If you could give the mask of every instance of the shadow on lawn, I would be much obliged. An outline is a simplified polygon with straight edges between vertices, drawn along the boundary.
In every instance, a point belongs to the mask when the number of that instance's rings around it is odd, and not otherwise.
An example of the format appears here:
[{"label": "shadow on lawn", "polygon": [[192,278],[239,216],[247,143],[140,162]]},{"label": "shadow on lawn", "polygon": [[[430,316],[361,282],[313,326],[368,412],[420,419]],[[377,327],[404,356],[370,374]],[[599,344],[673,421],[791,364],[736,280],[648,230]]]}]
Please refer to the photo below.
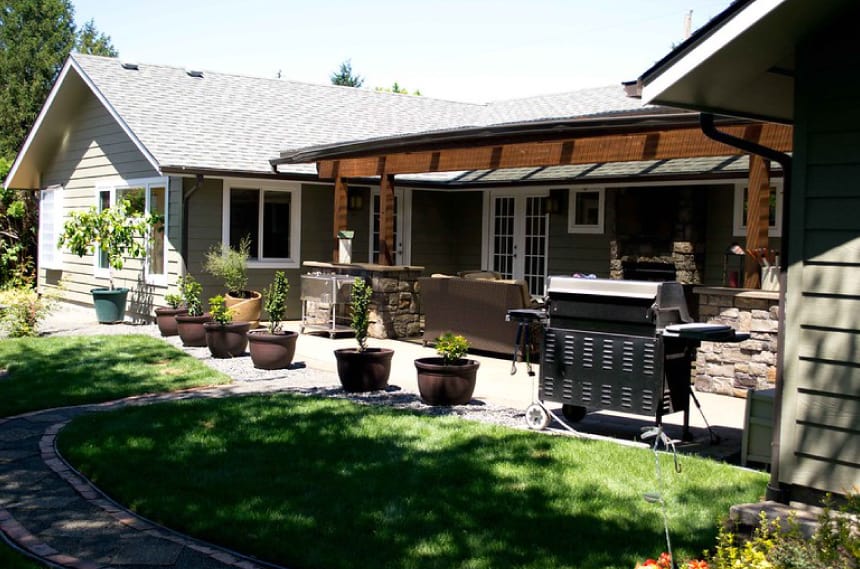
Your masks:
[{"label": "shadow on lawn", "polygon": [[[568,567],[585,568],[632,567],[636,561],[666,549],[659,510],[636,495],[618,493],[617,481],[637,487],[653,474],[653,455],[643,452],[627,473],[611,472],[613,461],[606,462],[606,482],[585,469],[605,460],[598,452],[633,452],[582,440],[566,442],[511,430],[484,426],[464,429],[461,423],[443,418],[415,421],[412,414],[333,401],[280,396],[238,398],[219,401],[193,401],[87,416],[75,421],[61,437],[61,447],[80,468],[121,501],[174,528],[274,562],[293,567],[357,568],[468,567]],[[693,554],[712,543],[713,520],[690,516],[672,545]],[[684,499],[708,505],[729,503],[739,490],[721,479],[685,491]],[[91,447],[92,433],[111,433]]]},{"label": "shadow on lawn", "polygon": [[4,340],[0,346],[0,368],[7,368],[7,375],[0,383],[0,416],[9,416],[33,410],[106,401],[137,394],[163,392],[216,382],[219,376],[181,351],[151,337],[130,335],[126,336],[83,336],[51,339],[35,338]]}]

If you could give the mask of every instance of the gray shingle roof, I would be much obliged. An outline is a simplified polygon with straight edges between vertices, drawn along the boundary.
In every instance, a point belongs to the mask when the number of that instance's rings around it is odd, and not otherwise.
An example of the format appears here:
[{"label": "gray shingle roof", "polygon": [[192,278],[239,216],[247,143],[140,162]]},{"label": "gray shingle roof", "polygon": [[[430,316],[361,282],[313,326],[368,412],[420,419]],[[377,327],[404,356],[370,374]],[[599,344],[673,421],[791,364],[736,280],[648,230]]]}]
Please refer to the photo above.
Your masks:
[{"label": "gray shingle roof", "polygon": [[[660,107],[644,106],[637,100],[627,97],[621,85],[490,103],[484,105],[378,92],[371,90],[250,77],[205,71],[202,78],[190,77],[183,68],[159,65],[140,64],[136,70],[124,69],[118,59],[74,54],[75,61],[162,167],[206,168],[243,172],[271,172],[269,161],[284,150],[363,139],[455,128],[618,113],[652,112]],[[314,173],[313,165],[292,165],[288,171]]]}]

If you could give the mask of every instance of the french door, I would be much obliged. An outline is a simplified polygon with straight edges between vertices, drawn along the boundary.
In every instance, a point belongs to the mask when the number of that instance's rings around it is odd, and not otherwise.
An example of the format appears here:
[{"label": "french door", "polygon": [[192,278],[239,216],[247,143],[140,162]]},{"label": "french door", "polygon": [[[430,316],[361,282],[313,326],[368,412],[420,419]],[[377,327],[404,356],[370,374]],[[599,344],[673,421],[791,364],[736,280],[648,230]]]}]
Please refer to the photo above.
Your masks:
[{"label": "french door", "polygon": [[[409,221],[409,202],[411,197],[410,193],[401,188],[395,188],[394,221],[394,249],[395,255],[394,264],[399,265],[406,265],[410,264]],[[380,212],[380,192],[378,188],[374,188],[372,192],[371,224],[372,230],[369,245],[370,255],[369,263],[377,263],[379,254]]]},{"label": "french door", "polygon": [[544,211],[544,203],[547,196],[546,192],[524,194],[520,192],[504,193],[490,193],[489,205],[488,266],[507,279],[521,279],[527,281],[531,295],[543,296],[547,272],[548,216]]}]

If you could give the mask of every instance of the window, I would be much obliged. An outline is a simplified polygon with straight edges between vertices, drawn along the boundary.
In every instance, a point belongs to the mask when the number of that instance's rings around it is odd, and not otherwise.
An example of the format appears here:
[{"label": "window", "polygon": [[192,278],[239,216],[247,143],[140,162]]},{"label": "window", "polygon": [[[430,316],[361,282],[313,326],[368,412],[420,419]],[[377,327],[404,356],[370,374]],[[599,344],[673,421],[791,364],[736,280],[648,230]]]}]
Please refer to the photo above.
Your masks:
[{"label": "window", "polygon": [[[770,202],[768,235],[772,237],[781,237],[783,194],[783,189],[782,180],[772,180],[772,184],[770,188]],[[734,204],[734,221],[733,234],[736,236],[746,236],[747,232],[746,221],[747,223],[748,199],[748,185],[741,183],[735,185]]]},{"label": "window", "polygon": [[57,246],[58,239],[62,230],[62,201],[63,195],[61,186],[55,186],[44,189],[40,193],[39,237],[38,244],[39,267],[49,269],[58,269],[61,265],[61,252]]},{"label": "window", "polygon": [[569,194],[568,233],[593,233],[598,234],[604,232],[604,197],[605,193],[603,188],[571,188]]},{"label": "window", "polygon": [[299,199],[300,193],[294,188],[250,185],[238,183],[234,186],[225,185],[224,233],[222,241],[237,249],[241,240],[246,237],[250,238],[249,266],[266,267],[298,267],[299,251],[299,220],[300,210]]},{"label": "window", "polygon": [[[130,205],[129,214],[142,216],[146,212],[159,215],[163,220],[162,224],[151,229],[150,242],[144,267],[146,280],[150,284],[166,284],[167,222],[167,185],[164,179],[131,181],[108,185],[100,185],[97,189],[97,206],[100,211],[110,207],[123,200],[127,200]],[[99,250],[96,261],[97,272],[106,275],[109,269],[107,255]]]}]

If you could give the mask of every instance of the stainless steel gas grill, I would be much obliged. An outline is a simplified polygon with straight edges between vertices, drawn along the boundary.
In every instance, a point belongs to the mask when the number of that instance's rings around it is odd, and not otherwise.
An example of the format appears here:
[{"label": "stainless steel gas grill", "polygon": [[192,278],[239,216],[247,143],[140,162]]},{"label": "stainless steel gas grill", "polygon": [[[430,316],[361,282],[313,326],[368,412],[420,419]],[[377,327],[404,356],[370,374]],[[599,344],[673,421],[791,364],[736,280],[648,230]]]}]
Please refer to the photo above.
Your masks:
[{"label": "stainless steel gas grill", "polygon": [[[676,282],[656,282],[575,278],[551,276],[547,284],[547,307],[538,391],[540,400],[562,404],[562,413],[568,420],[579,421],[591,410],[609,410],[654,416],[659,424],[666,413],[684,411],[684,436],[689,438],[689,411],[691,367],[698,345],[705,340],[728,342],[743,341],[748,335],[736,334],[732,327],[691,322],[682,285]],[[550,420],[545,408],[539,404],[530,408],[526,417],[531,427],[544,428]],[[511,314],[513,319],[527,319],[528,315]]]}]

